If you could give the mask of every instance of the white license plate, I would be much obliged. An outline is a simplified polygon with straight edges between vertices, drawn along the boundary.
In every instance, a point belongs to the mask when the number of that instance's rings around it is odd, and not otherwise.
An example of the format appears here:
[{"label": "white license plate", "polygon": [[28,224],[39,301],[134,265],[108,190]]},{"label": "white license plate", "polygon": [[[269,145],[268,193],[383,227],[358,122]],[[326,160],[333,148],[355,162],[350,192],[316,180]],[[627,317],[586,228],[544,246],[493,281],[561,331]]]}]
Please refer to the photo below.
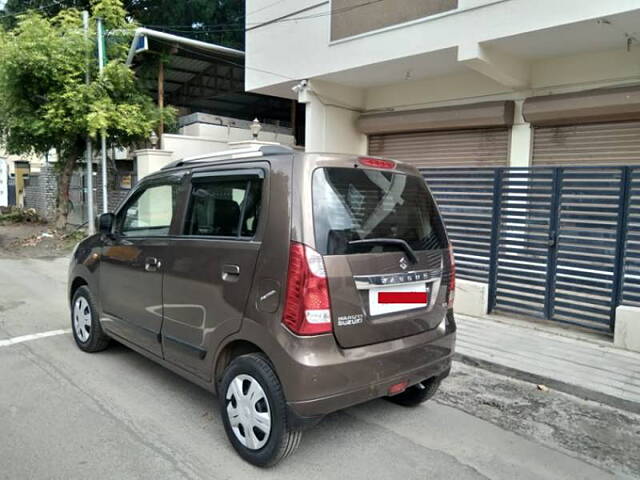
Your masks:
[{"label": "white license plate", "polygon": [[422,308],[426,308],[429,302],[429,290],[424,282],[390,286],[376,287],[369,289],[369,311],[371,316],[381,315]]}]

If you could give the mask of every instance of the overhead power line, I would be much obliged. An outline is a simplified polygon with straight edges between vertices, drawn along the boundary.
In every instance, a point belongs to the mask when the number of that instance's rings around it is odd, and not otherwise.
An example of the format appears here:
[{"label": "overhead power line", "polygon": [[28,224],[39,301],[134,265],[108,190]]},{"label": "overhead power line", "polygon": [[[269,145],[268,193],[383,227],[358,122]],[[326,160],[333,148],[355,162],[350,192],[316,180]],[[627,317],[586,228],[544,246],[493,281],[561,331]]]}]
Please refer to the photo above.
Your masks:
[{"label": "overhead power line", "polygon": [[278,1],[271,3],[261,8],[251,11],[252,12],[247,12],[247,17],[254,14],[268,9],[276,5],[283,3],[286,0],[278,0]]},{"label": "overhead power line", "polygon": [[339,14],[344,13],[368,6],[379,3],[386,0],[368,0],[366,2],[325,12],[300,16],[286,17],[270,21],[257,22],[253,23],[248,23],[245,25],[254,27],[259,25],[266,24],[283,23],[301,20],[311,19],[329,16],[335,16]]},{"label": "overhead power line", "polygon": [[218,32],[222,29],[229,29],[227,31],[236,31],[235,28],[245,30],[245,27],[253,27],[265,24],[272,24],[292,22],[303,20],[319,18],[329,16],[334,16],[371,5],[379,3],[386,0],[368,0],[366,2],[326,12],[304,15],[286,17],[273,20],[268,20],[260,22],[247,22],[246,24],[234,23],[208,24],[200,25],[203,27],[208,27],[207,30],[197,28],[192,25],[144,25],[150,28],[165,28],[174,31],[180,31],[183,29],[186,31],[199,31],[203,32],[207,31]]},{"label": "overhead power line", "polygon": [[[238,23],[227,23],[207,25],[202,25],[205,27],[212,27],[206,30],[196,28],[192,25],[144,25],[150,28],[161,28],[169,31],[185,33],[199,32],[202,33],[224,33],[231,32],[246,31],[247,27],[254,27],[266,24],[274,24],[283,23],[333,16],[360,8],[379,3],[385,0],[368,0],[366,2],[330,11],[313,14],[280,18],[275,20],[242,24]],[[17,16],[33,11],[42,11],[57,6],[61,5],[61,0],[57,0],[50,4],[33,8],[29,8],[21,11],[0,16],[1,19]],[[263,9],[258,10],[250,13],[255,13]],[[280,2],[275,2],[272,6]],[[262,8],[265,9],[270,6]]]}]

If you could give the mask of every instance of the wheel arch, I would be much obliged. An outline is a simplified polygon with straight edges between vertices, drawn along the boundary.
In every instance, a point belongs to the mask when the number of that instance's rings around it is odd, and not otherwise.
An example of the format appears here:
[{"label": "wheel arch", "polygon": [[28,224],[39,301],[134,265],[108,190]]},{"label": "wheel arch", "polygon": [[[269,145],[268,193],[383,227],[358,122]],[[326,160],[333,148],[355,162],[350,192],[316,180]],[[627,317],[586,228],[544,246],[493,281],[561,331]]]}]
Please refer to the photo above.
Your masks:
[{"label": "wheel arch", "polygon": [[237,357],[251,353],[258,353],[262,354],[271,362],[265,350],[255,343],[245,339],[235,338],[237,339],[231,339],[220,348],[216,356],[213,371],[213,380],[216,391],[219,382],[222,378],[224,371],[231,362]]},{"label": "wheel arch", "polygon": [[89,284],[87,280],[84,277],[77,275],[73,280],[70,285],[69,290],[69,302],[73,301],[73,297],[78,289],[83,286],[88,286]]}]

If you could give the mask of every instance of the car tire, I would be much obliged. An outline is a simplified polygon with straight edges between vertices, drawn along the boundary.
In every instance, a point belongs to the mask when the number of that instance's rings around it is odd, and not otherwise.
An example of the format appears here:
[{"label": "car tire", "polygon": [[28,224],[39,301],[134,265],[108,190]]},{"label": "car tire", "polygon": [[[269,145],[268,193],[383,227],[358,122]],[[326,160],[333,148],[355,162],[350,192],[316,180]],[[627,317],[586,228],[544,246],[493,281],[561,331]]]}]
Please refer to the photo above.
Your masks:
[{"label": "car tire", "polygon": [[234,359],[225,370],[220,384],[219,393],[220,410],[225,430],[233,447],[242,458],[252,464],[261,467],[271,467],[295,451],[300,443],[302,432],[291,428],[288,423],[286,400],[279,380],[267,358],[260,354],[247,354]]},{"label": "car tire", "polygon": [[399,405],[407,407],[414,407],[427,401],[435,395],[440,385],[440,380],[436,378],[432,378],[410,387],[403,392],[393,396],[386,397],[388,400]]},{"label": "car tire", "polygon": [[74,339],[78,347],[85,352],[94,353],[104,350],[109,345],[110,339],[103,331],[100,322],[96,305],[90,290],[87,286],[82,286],[75,291],[71,304],[71,326]]}]

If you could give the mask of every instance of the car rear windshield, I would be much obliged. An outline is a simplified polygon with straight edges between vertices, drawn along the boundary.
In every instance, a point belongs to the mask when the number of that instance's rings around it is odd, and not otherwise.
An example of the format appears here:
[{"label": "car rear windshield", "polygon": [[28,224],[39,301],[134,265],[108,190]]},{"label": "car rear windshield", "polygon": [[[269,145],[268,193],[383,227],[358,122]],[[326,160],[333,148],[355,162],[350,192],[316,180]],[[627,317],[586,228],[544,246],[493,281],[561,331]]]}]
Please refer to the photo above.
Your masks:
[{"label": "car rear windshield", "polygon": [[397,250],[398,246],[379,244],[352,245],[351,241],[374,239],[398,239],[406,241],[414,250],[432,250],[445,248],[446,238],[443,225],[434,202],[422,178],[415,176],[369,169],[343,168],[320,168],[313,173],[313,202],[316,248],[323,254],[329,255]]}]

